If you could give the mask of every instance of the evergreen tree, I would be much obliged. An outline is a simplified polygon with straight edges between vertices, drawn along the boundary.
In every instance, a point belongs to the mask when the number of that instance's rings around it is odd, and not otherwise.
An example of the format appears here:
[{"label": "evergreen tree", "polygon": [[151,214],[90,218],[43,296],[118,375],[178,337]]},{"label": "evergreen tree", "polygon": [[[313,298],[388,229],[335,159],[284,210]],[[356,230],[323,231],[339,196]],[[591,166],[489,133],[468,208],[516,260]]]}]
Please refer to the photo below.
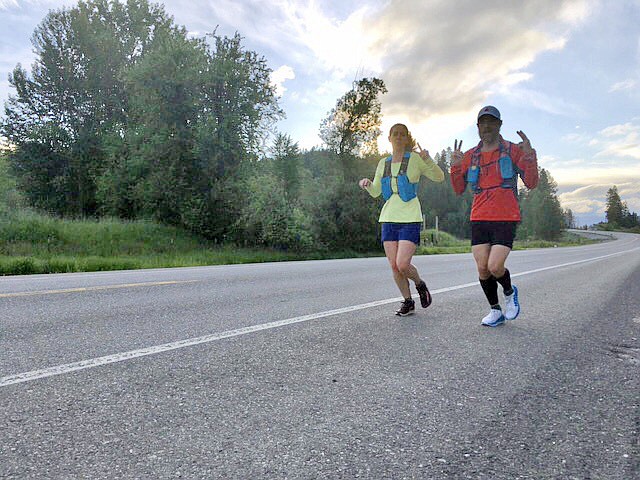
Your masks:
[{"label": "evergreen tree", "polygon": [[607,191],[606,198],[606,211],[605,209],[606,221],[612,226],[618,226],[622,225],[624,218],[624,207],[618,192],[617,186],[614,186]]},{"label": "evergreen tree", "polygon": [[280,133],[278,133],[275,138],[272,150],[273,158],[273,171],[275,175],[283,181],[285,193],[290,200],[297,200],[301,181],[300,168],[301,159],[298,144],[293,142],[290,136]]},{"label": "evergreen tree", "polygon": [[627,228],[640,228],[640,220],[637,213],[633,212],[632,212],[625,218],[625,222],[624,226]]},{"label": "evergreen tree", "polygon": [[606,214],[606,218],[609,229],[624,228],[635,228],[640,227],[640,223],[638,221],[638,215],[634,212],[630,211],[626,202],[622,200],[618,192],[617,186],[614,186],[607,191]]},{"label": "evergreen tree", "polygon": [[435,228],[435,218],[438,217],[438,228],[461,238],[468,238],[470,234],[470,222],[469,218],[473,195],[468,189],[460,196],[456,195],[451,185],[450,172],[450,163],[451,147],[436,154],[434,160],[444,172],[444,181],[439,183],[422,178],[419,196],[423,212],[426,217],[428,228]]},{"label": "evergreen tree", "polygon": [[519,236],[527,238],[534,238],[548,240],[555,240],[559,237],[564,227],[564,215],[557,194],[557,184],[546,170],[542,168],[539,173],[539,181],[536,189],[528,191],[522,189],[519,194],[522,214],[522,221],[519,227],[518,232]]},{"label": "evergreen tree", "polygon": [[576,220],[572,211],[573,210],[567,208],[567,209],[563,210],[564,223],[566,228],[570,228],[571,229],[576,228]]}]

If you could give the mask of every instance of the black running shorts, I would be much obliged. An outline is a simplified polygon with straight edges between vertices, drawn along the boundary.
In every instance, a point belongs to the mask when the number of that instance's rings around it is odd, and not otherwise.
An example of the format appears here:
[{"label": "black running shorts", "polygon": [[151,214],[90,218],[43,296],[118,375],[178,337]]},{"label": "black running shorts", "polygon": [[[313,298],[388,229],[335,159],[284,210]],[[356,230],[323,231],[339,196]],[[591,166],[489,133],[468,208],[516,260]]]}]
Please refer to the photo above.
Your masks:
[{"label": "black running shorts", "polygon": [[471,224],[471,242],[472,246],[481,244],[502,245],[512,249],[518,222],[502,221],[473,221]]}]

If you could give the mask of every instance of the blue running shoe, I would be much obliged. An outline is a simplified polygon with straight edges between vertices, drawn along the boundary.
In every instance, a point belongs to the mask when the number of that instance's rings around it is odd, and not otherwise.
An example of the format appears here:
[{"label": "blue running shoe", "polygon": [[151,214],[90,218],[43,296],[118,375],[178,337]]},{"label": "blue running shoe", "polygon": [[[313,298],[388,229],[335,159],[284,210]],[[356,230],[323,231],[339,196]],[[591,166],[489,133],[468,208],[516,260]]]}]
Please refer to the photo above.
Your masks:
[{"label": "blue running shoe", "polygon": [[483,326],[496,327],[504,323],[505,322],[505,318],[501,310],[495,309],[492,308],[489,314],[483,318],[481,323]]},{"label": "blue running shoe", "polygon": [[520,307],[518,299],[518,290],[516,286],[512,286],[513,292],[511,295],[505,296],[505,310],[504,315],[507,320],[514,320],[519,315],[520,311]]}]

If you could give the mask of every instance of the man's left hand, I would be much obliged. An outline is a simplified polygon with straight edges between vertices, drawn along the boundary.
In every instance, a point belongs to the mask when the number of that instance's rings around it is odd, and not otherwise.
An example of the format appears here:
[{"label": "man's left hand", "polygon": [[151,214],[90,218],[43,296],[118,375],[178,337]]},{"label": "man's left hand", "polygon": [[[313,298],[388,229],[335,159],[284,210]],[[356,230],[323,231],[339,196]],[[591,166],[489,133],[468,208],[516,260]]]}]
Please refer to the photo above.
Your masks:
[{"label": "man's left hand", "polygon": [[532,147],[530,142],[528,138],[523,131],[517,131],[517,134],[521,137],[522,141],[518,144],[518,147],[522,150],[524,154],[528,157],[535,154],[535,150]]}]

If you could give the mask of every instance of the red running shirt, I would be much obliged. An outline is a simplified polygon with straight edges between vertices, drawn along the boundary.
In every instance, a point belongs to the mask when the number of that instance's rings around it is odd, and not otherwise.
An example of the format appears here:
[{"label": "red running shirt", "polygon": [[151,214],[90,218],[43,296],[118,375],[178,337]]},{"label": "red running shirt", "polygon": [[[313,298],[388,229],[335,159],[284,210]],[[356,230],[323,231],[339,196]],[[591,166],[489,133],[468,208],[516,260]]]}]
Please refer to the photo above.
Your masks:
[{"label": "red running shirt", "polygon": [[[474,195],[470,219],[474,221],[520,221],[521,217],[517,198],[511,189],[499,187],[503,182],[498,161],[500,156],[500,152],[497,147],[495,150],[481,153],[480,164],[480,171],[478,185],[483,191]],[[521,176],[525,186],[531,190],[538,185],[538,169],[535,151],[527,157],[517,145],[511,143],[511,156],[513,164],[523,172]],[[452,185],[455,192],[460,196],[466,188],[466,174],[471,165],[474,148],[466,151],[461,163],[457,166],[452,165],[450,171]]]}]

